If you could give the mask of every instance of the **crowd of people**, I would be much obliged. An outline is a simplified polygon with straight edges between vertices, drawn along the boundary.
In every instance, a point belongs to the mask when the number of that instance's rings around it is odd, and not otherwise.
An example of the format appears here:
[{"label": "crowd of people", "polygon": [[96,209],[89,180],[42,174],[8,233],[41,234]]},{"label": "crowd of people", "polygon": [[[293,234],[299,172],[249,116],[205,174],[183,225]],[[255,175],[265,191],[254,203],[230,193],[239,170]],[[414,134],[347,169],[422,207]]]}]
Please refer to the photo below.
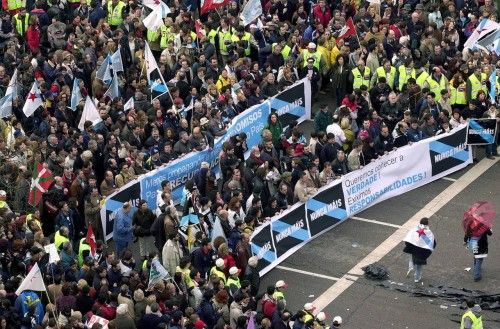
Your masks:
[{"label": "crowd of people", "polygon": [[[398,148],[454,129],[472,118],[500,118],[495,102],[500,83],[489,78],[497,68],[498,56],[493,52],[462,46],[482,20],[498,21],[496,4],[490,0],[382,1],[378,4],[357,0],[347,1],[262,0],[263,15],[245,27],[238,21],[244,3],[229,0],[224,7],[204,12],[197,1],[167,1],[170,12],[156,31],[145,28],[143,18],[151,11],[141,1],[33,0],[3,0],[0,12],[0,47],[4,59],[0,65],[0,241],[1,260],[0,328],[83,328],[95,315],[107,320],[109,328],[246,328],[250,326],[275,329],[336,328],[342,325],[341,317],[328,318],[308,303],[299,311],[286,308],[286,283],[282,279],[267,288],[260,285],[259,261],[250,250],[251,233],[262,223],[315,194],[318,189]],[[211,147],[215,138],[225,135],[233,117],[262,102],[304,78],[310,79],[313,100],[319,108],[314,117],[314,131],[306,134],[295,122],[284,128],[277,113],[270,114],[259,145],[248,147],[245,133],[229,137],[220,155],[220,178],[216,177],[206,162],[185,185],[179,205],[174,204],[170,182],[164,181],[153,206],[141,199],[135,210],[128,201],[115,213],[112,244],[106,242],[100,215],[102,200],[137,177],[189,153]],[[117,73],[120,97],[110,97],[108,84],[96,77],[97,71],[118,48],[125,71]],[[160,72],[169,91],[154,99],[144,66],[146,41],[158,62]],[[101,122],[85,122],[83,129],[78,128],[85,101],[72,108],[73,80],[79,78],[78,93],[95,99]],[[28,290],[16,294],[17,288],[36,263],[47,285],[47,294]],[[158,259],[172,277],[148,287],[151,264]],[[32,113],[23,112],[23,104],[31,97],[42,97],[42,104]],[[45,247],[54,242],[61,260],[52,263]],[[486,157],[497,157],[497,138],[486,149]],[[7,94],[15,71],[18,85],[16,94]],[[180,221],[192,214],[197,219],[185,230]],[[216,219],[220,221],[224,236],[212,236]],[[96,237],[95,253],[87,236],[90,227]],[[29,89],[35,80],[41,95],[33,95]],[[101,329],[103,322],[93,324],[91,329]],[[134,257],[133,246],[137,241],[139,252]],[[134,106],[123,106],[132,97]]]}]

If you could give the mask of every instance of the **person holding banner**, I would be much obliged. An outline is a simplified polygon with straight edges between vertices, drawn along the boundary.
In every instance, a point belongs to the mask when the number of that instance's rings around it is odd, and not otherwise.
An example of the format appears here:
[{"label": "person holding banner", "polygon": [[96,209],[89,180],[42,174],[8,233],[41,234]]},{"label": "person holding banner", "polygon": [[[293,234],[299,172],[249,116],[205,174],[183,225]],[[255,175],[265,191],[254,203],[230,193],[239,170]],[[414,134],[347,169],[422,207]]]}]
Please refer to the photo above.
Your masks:
[{"label": "person holding banner", "polygon": [[407,253],[410,255],[407,276],[414,270],[414,282],[419,283],[422,279],[422,274],[423,266],[427,264],[427,260],[432,253],[436,246],[434,235],[428,226],[429,222],[428,218],[423,217],[420,221],[419,225],[408,233],[404,239],[405,245],[403,252]]}]

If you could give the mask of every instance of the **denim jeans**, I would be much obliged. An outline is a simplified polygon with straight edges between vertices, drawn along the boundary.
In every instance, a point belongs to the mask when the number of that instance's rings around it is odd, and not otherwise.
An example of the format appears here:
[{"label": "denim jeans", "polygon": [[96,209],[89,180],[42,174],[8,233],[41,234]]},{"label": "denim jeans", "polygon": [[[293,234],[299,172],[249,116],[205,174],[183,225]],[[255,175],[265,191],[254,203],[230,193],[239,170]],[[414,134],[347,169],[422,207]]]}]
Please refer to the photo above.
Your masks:
[{"label": "denim jeans", "polygon": [[474,258],[474,279],[476,280],[480,280],[482,276],[481,272],[482,270],[481,268],[483,261],[484,258]]},{"label": "denim jeans", "polygon": [[127,248],[129,243],[128,241],[117,240],[113,241],[115,242],[116,252],[117,258],[122,256],[121,255],[122,251],[126,249]]},{"label": "denim jeans", "polygon": [[418,264],[414,264],[415,268],[414,277],[415,282],[419,282],[422,278],[422,273],[423,265]]},{"label": "denim jeans", "polygon": [[498,156],[497,145],[497,144],[495,141],[494,143],[486,145],[485,147],[486,155],[489,156],[493,155],[494,156]]}]

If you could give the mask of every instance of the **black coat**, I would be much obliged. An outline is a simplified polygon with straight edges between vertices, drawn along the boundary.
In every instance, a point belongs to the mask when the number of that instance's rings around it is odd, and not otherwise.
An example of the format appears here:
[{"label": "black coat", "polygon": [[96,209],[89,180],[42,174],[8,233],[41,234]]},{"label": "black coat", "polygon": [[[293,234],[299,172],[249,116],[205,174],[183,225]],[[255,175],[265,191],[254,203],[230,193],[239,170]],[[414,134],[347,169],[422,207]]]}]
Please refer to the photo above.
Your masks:
[{"label": "black coat", "polygon": [[[405,242],[405,246],[403,250],[403,252],[411,254],[412,256],[413,263],[416,265],[426,265],[427,263],[427,258],[432,254],[432,250],[427,249],[419,247],[416,246],[408,242]],[[434,250],[436,246],[436,240],[434,240]]]},{"label": "black coat", "polygon": [[[488,253],[488,236],[492,235],[492,232],[493,231],[489,230],[483,234],[478,241],[477,246],[478,248],[475,250],[473,250],[474,256],[480,258],[479,256],[486,256]],[[468,243],[470,241],[470,237],[465,236],[464,238],[464,242]]]}]

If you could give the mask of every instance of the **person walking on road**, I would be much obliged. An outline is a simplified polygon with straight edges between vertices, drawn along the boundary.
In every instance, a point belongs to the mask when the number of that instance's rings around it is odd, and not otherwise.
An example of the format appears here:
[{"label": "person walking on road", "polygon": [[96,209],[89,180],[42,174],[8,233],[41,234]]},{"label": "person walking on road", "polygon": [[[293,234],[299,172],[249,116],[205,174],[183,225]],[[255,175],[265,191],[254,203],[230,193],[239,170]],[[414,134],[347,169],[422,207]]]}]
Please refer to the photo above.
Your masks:
[{"label": "person walking on road", "polygon": [[408,272],[407,273],[407,277],[414,269],[414,282],[416,283],[421,282],[423,265],[426,265],[428,258],[436,247],[436,243],[434,235],[428,226],[428,218],[423,217],[420,221],[419,225],[408,233],[404,239],[405,245],[404,252],[410,255]]},{"label": "person walking on road", "polygon": [[477,282],[481,280],[482,276],[482,265],[484,258],[486,258],[488,254],[488,236],[492,235],[492,231],[493,230],[489,229],[480,236],[479,239],[475,238],[465,235],[464,241],[468,248],[472,249],[474,257],[473,268],[474,272],[474,281]]},{"label": "person walking on road", "polygon": [[481,307],[472,300],[467,300],[466,303],[468,308],[466,312],[462,316],[460,329],[483,329],[482,318],[481,311],[482,311]]}]

